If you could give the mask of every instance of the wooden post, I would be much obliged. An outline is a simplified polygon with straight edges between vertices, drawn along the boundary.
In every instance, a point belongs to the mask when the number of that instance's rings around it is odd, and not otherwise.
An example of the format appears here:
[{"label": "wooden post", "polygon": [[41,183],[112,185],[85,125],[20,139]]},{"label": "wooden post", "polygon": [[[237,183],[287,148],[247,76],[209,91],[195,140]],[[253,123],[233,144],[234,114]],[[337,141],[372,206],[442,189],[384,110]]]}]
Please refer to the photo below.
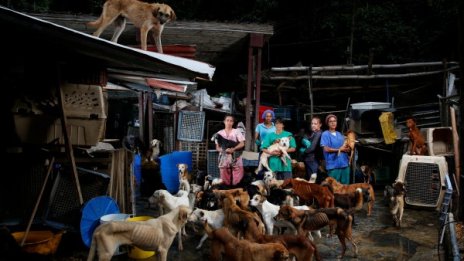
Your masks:
[{"label": "wooden post", "polygon": [[313,117],[314,109],[313,99],[312,82],[312,67],[310,66],[308,70],[308,88],[310,104],[310,122],[312,118]]},{"label": "wooden post", "polygon": [[57,92],[59,93],[58,97],[58,101],[60,109],[60,117],[62,129],[62,133],[64,137],[65,147],[66,153],[69,161],[70,161],[75,182],[80,204],[83,205],[84,202],[81,190],[77,169],[71,141],[67,128],[67,120],[64,109],[64,96],[61,90],[60,72],[58,67],[58,73]]}]

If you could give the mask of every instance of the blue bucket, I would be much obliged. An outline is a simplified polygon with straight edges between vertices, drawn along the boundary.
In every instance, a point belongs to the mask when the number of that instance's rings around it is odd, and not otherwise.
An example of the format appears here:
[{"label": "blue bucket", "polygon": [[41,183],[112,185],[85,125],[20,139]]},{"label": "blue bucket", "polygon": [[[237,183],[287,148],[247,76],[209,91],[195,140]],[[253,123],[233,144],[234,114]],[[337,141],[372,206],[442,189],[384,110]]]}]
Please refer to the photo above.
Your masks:
[{"label": "blue bucket", "polygon": [[168,191],[172,194],[178,193],[179,183],[179,178],[178,173],[177,164],[182,163],[188,164],[188,168],[189,172],[192,171],[192,152],[188,151],[177,151],[172,153],[164,155],[160,157],[160,165],[162,180]]}]

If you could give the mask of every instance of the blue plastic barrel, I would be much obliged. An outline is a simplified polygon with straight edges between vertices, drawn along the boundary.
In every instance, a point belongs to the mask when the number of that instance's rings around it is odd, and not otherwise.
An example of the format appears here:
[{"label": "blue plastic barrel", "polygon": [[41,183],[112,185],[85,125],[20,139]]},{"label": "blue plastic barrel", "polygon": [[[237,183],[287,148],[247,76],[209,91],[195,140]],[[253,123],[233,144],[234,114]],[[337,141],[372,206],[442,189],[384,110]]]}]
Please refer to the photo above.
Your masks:
[{"label": "blue plastic barrel", "polygon": [[168,191],[172,194],[178,193],[179,183],[179,178],[178,173],[177,164],[182,163],[188,164],[189,168],[187,169],[192,172],[192,152],[188,151],[178,151],[167,154],[160,157],[160,168],[161,172],[162,180]]}]

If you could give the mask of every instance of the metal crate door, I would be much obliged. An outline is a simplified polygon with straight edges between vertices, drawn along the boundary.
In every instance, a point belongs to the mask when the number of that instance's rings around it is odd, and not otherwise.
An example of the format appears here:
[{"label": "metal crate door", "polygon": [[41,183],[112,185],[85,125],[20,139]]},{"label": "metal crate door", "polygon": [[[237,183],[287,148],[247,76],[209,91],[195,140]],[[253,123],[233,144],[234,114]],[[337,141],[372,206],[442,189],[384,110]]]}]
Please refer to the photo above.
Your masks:
[{"label": "metal crate door", "polygon": [[205,112],[181,111],[179,113],[178,126],[177,135],[177,139],[183,141],[195,141],[202,142],[204,134],[205,116]]}]

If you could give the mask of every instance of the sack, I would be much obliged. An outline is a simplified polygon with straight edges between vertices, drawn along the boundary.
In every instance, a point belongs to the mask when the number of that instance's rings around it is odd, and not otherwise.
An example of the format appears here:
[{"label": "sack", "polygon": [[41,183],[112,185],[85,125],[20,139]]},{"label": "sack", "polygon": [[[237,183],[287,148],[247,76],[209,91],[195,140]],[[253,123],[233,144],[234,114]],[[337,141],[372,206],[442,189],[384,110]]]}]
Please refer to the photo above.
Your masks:
[{"label": "sack", "polygon": [[385,143],[386,144],[391,144],[395,143],[397,136],[394,127],[394,120],[393,113],[391,112],[382,112],[381,116],[379,118]]}]

